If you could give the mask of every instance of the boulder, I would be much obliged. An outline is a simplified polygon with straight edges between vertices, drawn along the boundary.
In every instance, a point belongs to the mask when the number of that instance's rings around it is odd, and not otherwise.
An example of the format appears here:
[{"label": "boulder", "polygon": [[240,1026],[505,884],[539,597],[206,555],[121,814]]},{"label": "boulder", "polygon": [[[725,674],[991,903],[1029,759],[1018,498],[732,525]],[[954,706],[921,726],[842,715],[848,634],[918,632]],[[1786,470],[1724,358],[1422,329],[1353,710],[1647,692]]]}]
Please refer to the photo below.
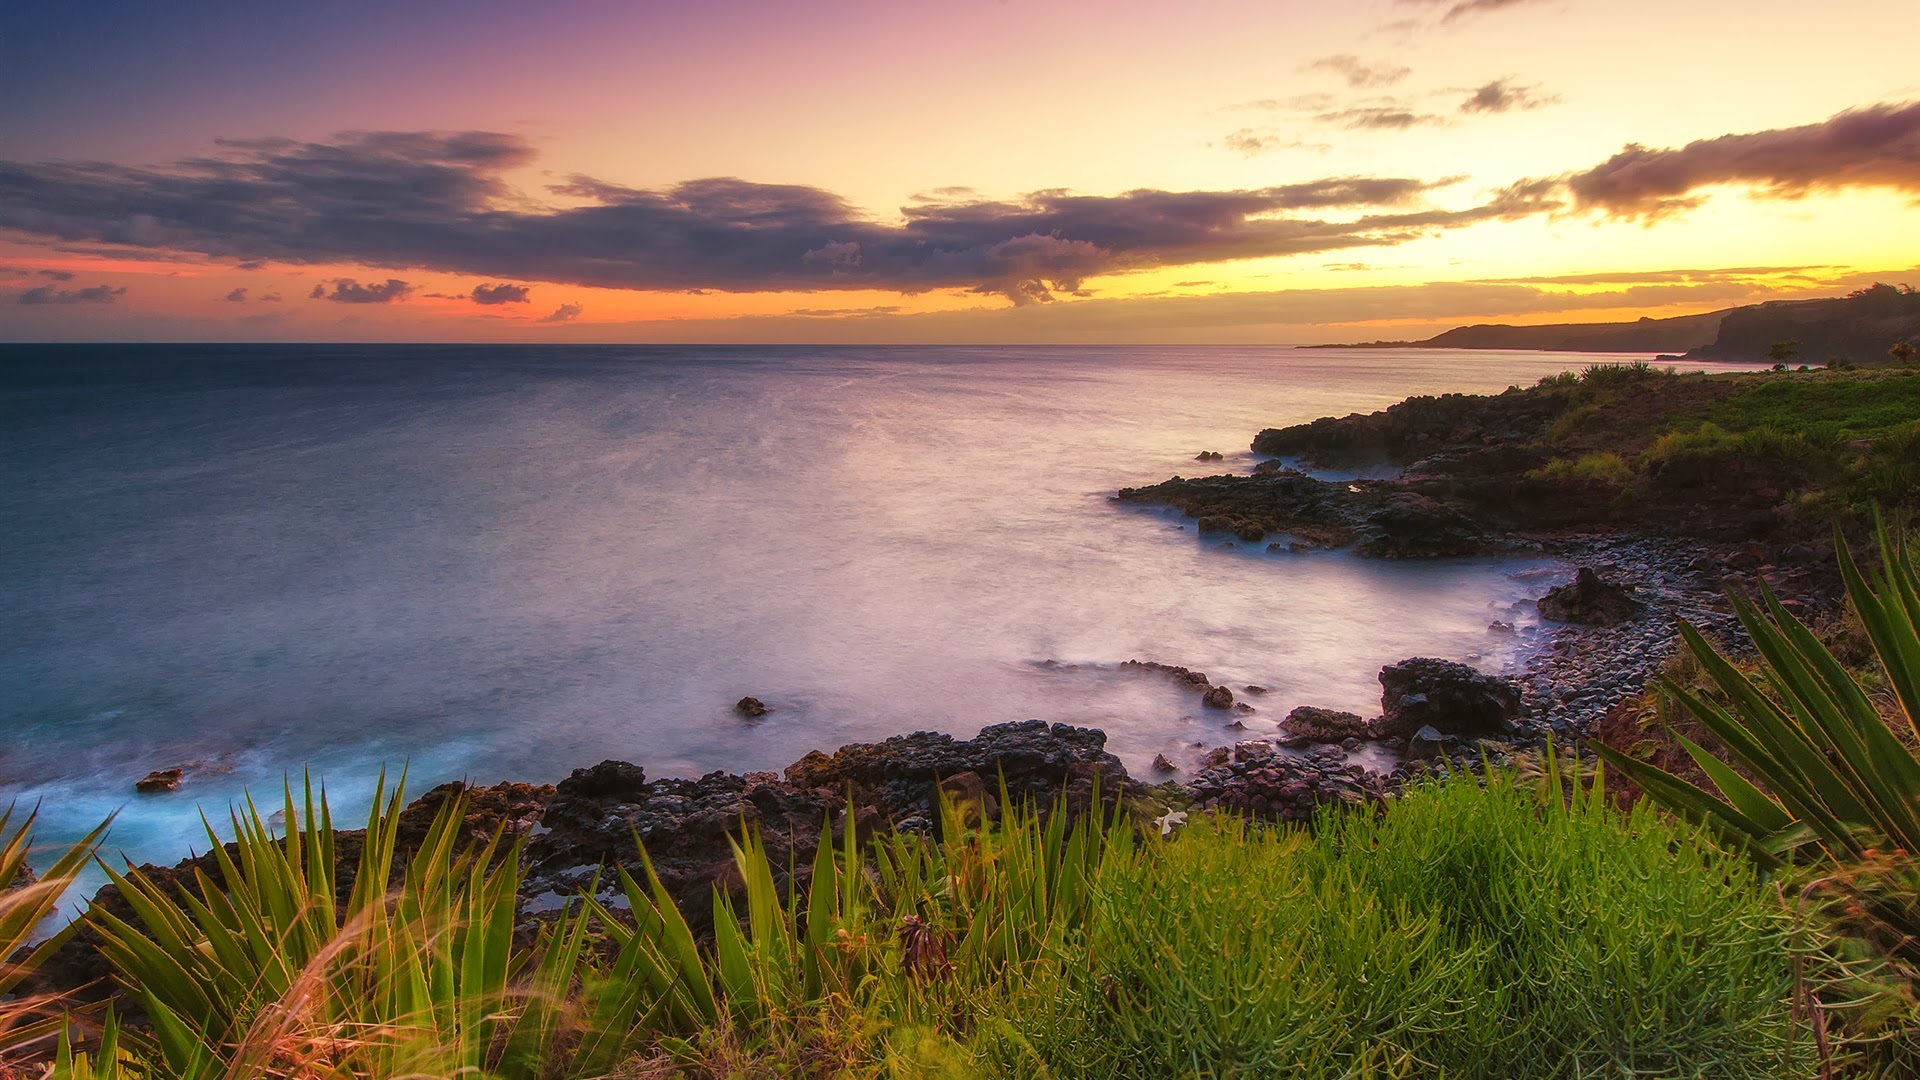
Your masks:
[{"label": "boulder", "polygon": [[1202,697],[1202,705],[1209,708],[1224,709],[1230,709],[1234,704],[1234,698],[1231,689],[1223,685],[1210,687]]},{"label": "boulder", "polygon": [[763,702],[753,696],[746,696],[737,701],[734,707],[735,712],[744,717],[753,718],[765,716],[770,710]]},{"label": "boulder", "polygon": [[1415,760],[1427,760],[1444,756],[1447,750],[1456,740],[1449,736],[1443,734],[1430,725],[1424,725],[1408,737],[1405,757]]},{"label": "boulder", "polygon": [[1602,626],[1616,625],[1636,619],[1644,607],[1632,594],[1632,588],[1603,581],[1592,568],[1580,567],[1573,582],[1553,588],[1537,602],[1538,609],[1545,618],[1560,622]]},{"label": "boulder", "polygon": [[1368,722],[1357,714],[1311,706],[1302,706],[1292,710],[1280,725],[1289,742],[1308,743],[1335,743],[1351,738],[1362,738],[1368,735]]},{"label": "boulder", "polygon": [[643,768],[628,762],[609,759],[589,768],[576,769],[556,786],[557,797],[570,801],[585,801],[615,803],[635,802],[646,797],[647,781]]},{"label": "boulder", "polygon": [[184,770],[178,767],[161,770],[153,770],[145,777],[135,782],[135,791],[144,794],[155,794],[172,792],[180,789],[184,779]]},{"label": "boulder", "polygon": [[1381,669],[1383,715],[1373,725],[1377,737],[1399,737],[1430,725],[1443,735],[1487,735],[1504,733],[1519,711],[1522,696],[1518,687],[1509,681],[1481,673],[1465,664],[1432,658],[1412,658]]}]

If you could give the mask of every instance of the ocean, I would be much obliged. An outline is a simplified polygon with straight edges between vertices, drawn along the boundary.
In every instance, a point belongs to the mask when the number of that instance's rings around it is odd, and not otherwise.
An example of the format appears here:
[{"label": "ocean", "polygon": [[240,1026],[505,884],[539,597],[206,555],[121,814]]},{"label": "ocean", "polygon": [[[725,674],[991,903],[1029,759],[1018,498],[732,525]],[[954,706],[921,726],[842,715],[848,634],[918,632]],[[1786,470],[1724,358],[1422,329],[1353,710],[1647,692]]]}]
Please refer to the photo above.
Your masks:
[{"label": "ocean", "polygon": [[[219,818],[245,789],[276,800],[284,778],[321,777],[344,816],[357,818],[379,769],[406,769],[413,792],[447,779],[551,781],[607,757],[634,761],[656,776],[782,768],[809,750],[929,728],[969,736],[986,724],[1031,717],[1101,727],[1131,769],[1248,737],[1171,681],[1118,666],[1134,658],[1199,668],[1225,684],[1270,687],[1246,722],[1256,737],[1298,704],[1377,712],[1379,666],[1413,655],[1441,655],[1501,671],[1521,659],[1549,559],[1476,559],[1409,564],[1227,544],[1169,513],[1111,503],[1118,487],[1253,468],[1248,442],[1259,428],[1382,407],[1413,393],[1496,390],[1595,361],[1578,354],[1212,347],[116,346],[0,346],[0,802],[40,803],[43,841],[75,836],[117,809],[109,850],[168,862],[203,844],[199,813]],[[132,784],[150,770],[185,764],[188,783],[175,794],[135,797]],[[773,710],[753,720],[732,709],[747,694]],[[1521,623],[1518,637],[1489,635],[1492,619]]]}]

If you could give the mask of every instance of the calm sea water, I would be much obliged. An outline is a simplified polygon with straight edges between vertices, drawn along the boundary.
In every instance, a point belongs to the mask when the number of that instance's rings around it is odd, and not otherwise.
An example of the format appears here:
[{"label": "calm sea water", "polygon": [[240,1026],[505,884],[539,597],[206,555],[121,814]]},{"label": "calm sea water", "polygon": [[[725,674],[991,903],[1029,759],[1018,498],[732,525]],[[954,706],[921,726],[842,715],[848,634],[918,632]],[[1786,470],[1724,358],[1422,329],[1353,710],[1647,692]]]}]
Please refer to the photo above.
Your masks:
[{"label": "calm sea water", "polygon": [[[1117,487],[1254,465],[1247,443],[1260,427],[1382,406],[1414,392],[1495,390],[1592,361],[1579,355],[1214,348],[912,348],[0,346],[0,799],[42,800],[46,838],[73,834],[120,808],[112,844],[136,859],[177,857],[244,787],[277,793],[283,775],[311,767],[343,804],[364,796],[378,767],[410,763],[413,790],[448,778],[552,780],[606,757],[632,759],[655,776],[783,767],[806,751],[925,727],[969,735],[985,724],[1030,717],[1104,727],[1129,765],[1243,738],[1165,680],[1115,668],[1130,657],[1194,666],[1227,683],[1271,686],[1249,723],[1258,733],[1298,704],[1375,709],[1379,666],[1417,653],[1509,666],[1517,646],[1485,629],[1543,590],[1537,561],[1477,560],[1411,565],[1222,545],[1167,514],[1109,503]],[[135,798],[130,784],[150,769],[198,762],[181,793]],[[774,707],[764,720],[739,719],[730,706],[749,693]],[[1195,464],[1199,450],[1223,451],[1225,463]]]}]

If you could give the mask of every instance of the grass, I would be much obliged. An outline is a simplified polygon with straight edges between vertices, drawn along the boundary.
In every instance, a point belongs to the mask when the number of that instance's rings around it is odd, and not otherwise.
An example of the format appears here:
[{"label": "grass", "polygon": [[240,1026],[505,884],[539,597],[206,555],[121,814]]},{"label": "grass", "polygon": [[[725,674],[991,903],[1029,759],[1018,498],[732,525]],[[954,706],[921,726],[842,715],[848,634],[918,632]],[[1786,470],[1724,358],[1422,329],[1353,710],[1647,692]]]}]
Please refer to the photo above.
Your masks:
[{"label": "grass", "polygon": [[250,806],[235,816],[240,839],[217,873],[176,891],[121,874],[139,917],[125,922],[96,913],[128,1007],[150,1019],[139,1031],[110,1022],[83,1054],[63,1044],[54,1077],[717,1076],[1811,1076],[1815,1054],[1792,1015],[1794,920],[1748,861],[1722,853],[1702,831],[1641,811],[1613,814],[1598,783],[1540,786],[1500,774],[1414,789],[1387,811],[1329,810],[1311,830],[1202,816],[1170,841],[1120,815],[1103,821],[1010,810],[998,824],[974,827],[950,806],[943,841],[908,834],[824,844],[783,894],[764,848],[749,834],[736,846],[737,884],[714,895],[716,935],[698,940],[649,867],[618,882],[631,915],[588,897],[532,939],[514,937],[517,853],[498,839],[457,850],[458,800],[445,805],[417,855],[401,864],[392,851],[398,792],[376,803],[350,899],[335,903],[331,824],[324,797],[288,791],[288,835],[269,836]]},{"label": "grass", "polygon": [[1643,808],[1622,819],[1595,789],[1543,793],[1496,775],[1483,784],[1451,783],[1413,791],[1385,815],[1330,813],[1315,832],[1251,830],[1231,820],[1205,823],[1173,843],[1140,847],[1103,861],[1086,930],[1046,974],[1001,1005],[1008,1033],[995,1045],[999,1064],[1064,1077],[1270,1076],[1810,1076],[1814,1057],[1789,1016],[1791,922],[1749,866]]}]

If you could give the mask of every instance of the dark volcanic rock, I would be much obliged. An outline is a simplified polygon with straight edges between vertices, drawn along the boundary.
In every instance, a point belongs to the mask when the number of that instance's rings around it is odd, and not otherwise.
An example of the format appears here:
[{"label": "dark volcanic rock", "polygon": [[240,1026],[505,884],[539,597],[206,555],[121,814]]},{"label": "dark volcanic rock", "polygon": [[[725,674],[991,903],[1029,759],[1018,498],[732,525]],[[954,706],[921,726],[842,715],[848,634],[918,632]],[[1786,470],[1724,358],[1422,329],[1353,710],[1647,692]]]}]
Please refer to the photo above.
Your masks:
[{"label": "dark volcanic rock", "polygon": [[559,797],[570,802],[590,800],[618,802],[640,797],[645,794],[647,782],[643,767],[622,761],[604,760],[593,767],[573,770],[568,779],[561,781],[556,790]]},{"label": "dark volcanic rock", "polygon": [[1412,658],[1381,669],[1383,715],[1376,723],[1376,734],[1386,737],[1410,734],[1429,724],[1443,735],[1503,734],[1517,715],[1522,701],[1519,688],[1506,680],[1483,674],[1464,664],[1433,658]]},{"label": "dark volcanic rock", "polygon": [[1248,742],[1236,745],[1229,761],[1213,760],[1186,784],[1196,810],[1222,809],[1270,820],[1310,821],[1320,806],[1339,803],[1360,804],[1384,799],[1385,785],[1383,777],[1337,761],[1341,751],[1333,749],[1330,756],[1297,758],[1279,754],[1270,743]]},{"label": "dark volcanic rock", "polygon": [[1355,547],[1355,554],[1383,558],[1427,558],[1461,556],[1478,553],[1487,550],[1487,538],[1468,516],[1452,506],[1413,492],[1395,492],[1364,518]]},{"label": "dark volcanic rock", "polygon": [[1202,697],[1202,705],[1209,708],[1224,709],[1230,708],[1235,704],[1231,689],[1223,685],[1211,687]]},{"label": "dark volcanic rock", "polygon": [[1282,723],[1283,732],[1290,741],[1334,743],[1350,738],[1366,738],[1369,734],[1367,721],[1357,714],[1311,706],[1301,706],[1289,713]]},{"label": "dark volcanic rock", "polygon": [[1631,621],[1639,616],[1643,609],[1641,602],[1633,596],[1630,588],[1604,582],[1590,567],[1580,567],[1574,582],[1553,588],[1536,603],[1543,616],[1554,621],[1602,626],[1612,626]]},{"label": "dark volcanic rock", "polygon": [[135,782],[135,791],[144,794],[155,794],[172,792],[181,789],[185,772],[178,767],[151,771],[147,776]]},{"label": "dark volcanic rock", "polygon": [[1408,737],[1406,757],[1415,760],[1431,759],[1443,756],[1448,748],[1456,741],[1453,737],[1442,734],[1430,725],[1423,725]]},{"label": "dark volcanic rock", "polygon": [[770,710],[763,702],[753,696],[745,696],[736,703],[734,708],[737,713],[745,717],[754,718],[765,716]]},{"label": "dark volcanic rock", "polygon": [[943,733],[918,732],[871,744],[851,744],[830,755],[813,751],[785,770],[786,781],[799,788],[885,787],[902,784],[924,786],[935,779],[972,771],[982,777],[1004,777],[1011,796],[1050,795],[1073,778],[1098,774],[1122,782],[1127,774],[1120,761],[1105,749],[1105,732],[1034,719],[989,726],[972,740],[957,740]]}]

